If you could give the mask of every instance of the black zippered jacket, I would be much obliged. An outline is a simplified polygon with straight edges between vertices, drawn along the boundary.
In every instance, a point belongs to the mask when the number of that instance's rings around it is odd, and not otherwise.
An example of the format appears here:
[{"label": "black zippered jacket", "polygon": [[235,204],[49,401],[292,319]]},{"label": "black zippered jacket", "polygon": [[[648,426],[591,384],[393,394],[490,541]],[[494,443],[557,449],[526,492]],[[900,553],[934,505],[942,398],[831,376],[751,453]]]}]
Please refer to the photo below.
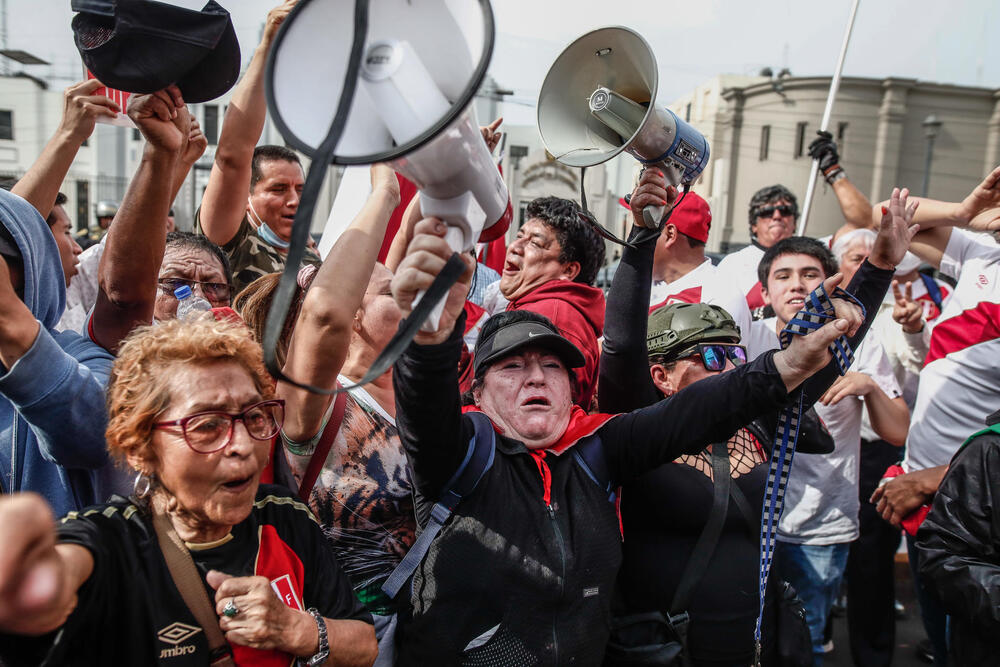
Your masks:
[{"label": "black zippered jacket", "polygon": [[[609,632],[611,594],[621,559],[621,539],[615,506],[566,450],[561,457],[549,450],[540,462],[521,442],[497,434],[495,462],[472,493],[460,503],[414,574],[409,615],[401,614],[399,665],[600,665]],[[790,399],[769,353],[744,366],[697,383],[674,396],[649,407],[611,418],[597,429],[613,484],[622,484],[662,464],[724,438],[760,414],[783,407]],[[393,375],[399,433],[410,464],[418,523],[425,526],[432,507],[464,457],[474,430],[471,420],[461,414],[457,375],[463,328],[461,319],[447,342],[424,346],[412,344],[396,363]],[[543,482],[542,467],[550,473],[547,495]]]},{"label": "black zippered jacket", "polygon": [[[950,650],[956,665],[995,665],[1000,651],[1000,481],[1000,434],[988,432],[977,436],[956,452],[934,498],[932,509],[918,531],[917,544],[920,554],[920,570],[927,586],[936,592],[950,616],[951,626]],[[987,417],[986,423],[992,425],[1000,422],[1000,410]]]}]

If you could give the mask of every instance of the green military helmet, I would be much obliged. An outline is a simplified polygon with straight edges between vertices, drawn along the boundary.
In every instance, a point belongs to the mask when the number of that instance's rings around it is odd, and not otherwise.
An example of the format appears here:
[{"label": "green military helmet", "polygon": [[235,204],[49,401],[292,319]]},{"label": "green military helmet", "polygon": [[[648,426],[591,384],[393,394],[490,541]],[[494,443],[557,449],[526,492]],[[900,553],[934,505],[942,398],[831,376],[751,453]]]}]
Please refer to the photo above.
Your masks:
[{"label": "green military helmet", "polygon": [[648,356],[668,356],[699,342],[712,340],[739,343],[741,337],[739,328],[730,314],[720,306],[698,303],[678,303],[660,307],[648,316],[647,341]]}]

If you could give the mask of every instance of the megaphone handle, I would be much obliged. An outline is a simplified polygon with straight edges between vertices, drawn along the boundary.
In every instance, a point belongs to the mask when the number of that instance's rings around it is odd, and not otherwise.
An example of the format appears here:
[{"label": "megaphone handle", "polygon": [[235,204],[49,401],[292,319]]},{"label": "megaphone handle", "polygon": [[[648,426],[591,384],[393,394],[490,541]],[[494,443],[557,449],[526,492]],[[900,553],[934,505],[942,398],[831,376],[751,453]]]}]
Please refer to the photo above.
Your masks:
[{"label": "megaphone handle", "polygon": [[643,208],[643,217],[648,228],[657,228],[664,214],[665,206],[659,206],[649,205]]},{"label": "megaphone handle", "polygon": [[[433,332],[437,331],[440,325],[440,321],[447,298],[447,294],[435,304],[430,313],[422,325],[421,330],[427,332]],[[445,239],[454,252],[461,253],[465,251],[465,233],[463,229],[452,225],[448,225]],[[413,301],[413,307],[415,308],[426,292],[421,290]]]}]

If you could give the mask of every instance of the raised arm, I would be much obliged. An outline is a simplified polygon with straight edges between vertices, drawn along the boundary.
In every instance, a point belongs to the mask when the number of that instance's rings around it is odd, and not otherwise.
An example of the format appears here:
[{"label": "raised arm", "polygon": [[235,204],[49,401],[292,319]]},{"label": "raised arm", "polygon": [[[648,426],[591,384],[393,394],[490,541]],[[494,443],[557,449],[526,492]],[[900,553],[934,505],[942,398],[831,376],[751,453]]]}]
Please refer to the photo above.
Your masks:
[{"label": "raised arm", "polygon": [[[611,413],[626,412],[655,403],[660,397],[650,377],[646,343],[646,336],[652,276],[652,267],[657,237],[655,235],[639,248],[625,247],[608,294],[598,385],[598,404],[602,412]],[[654,169],[646,169],[630,198],[630,204],[634,225],[630,241],[644,230],[643,208],[648,205],[662,206],[667,199],[672,206],[678,195],[673,187],[667,188],[661,173]]]},{"label": "raised arm", "polygon": [[394,273],[404,258],[409,244],[413,237],[415,225],[421,220],[420,199],[418,192],[410,201],[405,210],[401,220],[400,226],[391,243],[385,259],[385,263],[388,269]]},{"label": "raised arm", "polygon": [[45,219],[51,212],[61,185],[80,147],[93,132],[97,118],[102,117],[114,118],[121,107],[105,96],[92,94],[103,85],[98,80],[91,79],[72,85],[64,91],[64,108],[61,122],[56,132],[46,145],[41,154],[21,179],[11,188],[11,192],[20,196],[32,204]]},{"label": "raised arm", "polygon": [[77,545],[57,545],[55,527],[51,511],[42,497],[31,492],[0,498],[0,632],[25,635],[41,635],[56,629],[63,624],[76,605],[77,592],[93,571],[94,562],[89,550]]},{"label": "raised arm", "polygon": [[825,366],[831,358],[827,348],[836,337],[860,326],[860,311],[845,309],[850,318],[835,320],[806,336],[796,336],[786,350],[766,353],[750,363],[693,383],[673,396],[648,407],[625,414],[609,421],[600,431],[608,457],[612,478],[623,483],[683,454],[696,453],[709,444],[730,437],[737,429],[763,414],[775,412],[790,401],[789,394],[807,378]]},{"label": "raised arm", "polygon": [[131,98],[128,112],[147,141],[140,163],[127,191],[107,237],[105,250],[99,266],[99,290],[92,321],[95,341],[107,349],[114,352],[123,338],[136,326],[151,323],[160,267],[165,249],[166,235],[165,221],[174,195],[175,171],[180,152],[188,135],[190,116],[176,86],[155,93]]},{"label": "raised arm", "polygon": [[[464,328],[464,303],[474,269],[474,262],[467,254],[461,254],[467,270],[449,292],[438,330],[433,332],[420,331],[393,368],[393,383],[397,409],[396,422],[413,474],[413,481],[421,496],[434,502],[462,459],[465,449],[458,382],[458,368]],[[409,316],[416,293],[427,289],[444,266],[451,251],[444,239],[447,226],[437,219],[427,218],[417,225],[405,259],[398,268],[392,283],[393,295],[404,316]]]},{"label": "raised arm", "polygon": [[245,214],[250,186],[253,151],[260,138],[266,118],[267,104],[264,91],[264,76],[268,54],[278,29],[298,0],[287,0],[268,13],[261,40],[255,51],[247,71],[235,88],[225,115],[211,173],[202,201],[200,217],[202,231],[214,243],[222,247],[233,239]]},{"label": "raised arm", "polygon": [[[1000,167],[997,167],[960,202],[947,202],[923,198],[910,198],[920,204],[913,221],[922,229],[913,240],[911,250],[925,261],[939,269],[943,254],[950,239],[952,226],[977,231],[1000,231]],[[888,206],[891,199],[873,206],[872,215],[875,220],[883,208]]]},{"label": "raised arm", "polygon": [[[359,214],[339,238],[325,259],[307,292],[290,341],[284,372],[296,380],[316,386],[332,388],[347,356],[355,317],[366,291],[385,233],[387,223],[399,200],[399,189],[395,174],[388,166],[379,164],[371,168],[372,192]],[[317,434],[332,397],[307,391],[279,382],[278,395],[286,400],[284,432],[291,441],[305,441]]]},{"label": "raised arm", "polygon": [[832,134],[826,131],[817,131],[818,137],[810,145],[808,150],[810,157],[818,160],[822,176],[833,189],[846,224],[834,234],[834,240],[843,233],[852,229],[872,226],[871,213],[871,205],[868,199],[847,177],[846,171],[841,165],[836,143],[833,139]]},{"label": "raised arm", "polygon": [[196,118],[191,113],[188,133],[175,164],[173,179],[173,187],[170,199],[172,203],[183,186],[186,178],[192,167],[201,157],[207,148],[207,141]]}]

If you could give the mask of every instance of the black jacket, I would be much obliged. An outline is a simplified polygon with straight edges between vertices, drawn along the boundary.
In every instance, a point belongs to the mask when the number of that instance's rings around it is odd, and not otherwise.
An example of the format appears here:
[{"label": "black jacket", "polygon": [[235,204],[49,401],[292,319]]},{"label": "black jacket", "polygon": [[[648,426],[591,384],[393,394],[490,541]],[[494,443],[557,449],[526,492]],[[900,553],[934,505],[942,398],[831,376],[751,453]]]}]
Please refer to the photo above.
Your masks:
[{"label": "black jacket", "polygon": [[[612,590],[622,554],[617,515],[612,502],[566,451],[561,457],[549,451],[543,459],[551,474],[547,504],[540,465],[521,442],[498,435],[495,462],[471,495],[462,501],[413,576],[412,617],[401,621],[400,664],[553,665],[600,665],[609,630]],[[598,429],[612,480],[618,485],[685,453],[699,452],[707,443],[724,438],[758,414],[784,405],[789,397],[768,353],[751,364],[696,384],[670,399],[609,420]],[[411,345],[396,364],[393,376],[397,405],[397,422],[413,475],[418,523],[424,526],[432,506],[462,460],[474,430],[470,419],[461,416],[457,376],[463,326],[459,321],[449,341],[435,346]]]},{"label": "black jacket", "polygon": [[[685,466],[663,465],[641,477],[622,491],[621,511],[625,535],[624,562],[618,582],[620,615],[655,610],[668,612],[679,581],[711,508],[713,484],[706,476]],[[759,609],[759,530],[748,531],[737,506],[731,500],[724,531],[689,606],[688,652],[693,659],[734,663],[752,661],[754,653],[753,629]],[[626,411],[653,404],[662,397],[650,378],[646,337],[652,266],[656,239],[642,246],[625,248],[609,292],[599,383],[599,407],[606,411]],[[894,273],[864,262],[848,289],[866,305],[866,322],[849,342],[855,350],[875,316]],[[833,450],[832,438],[811,407],[801,422],[797,452],[823,454]],[[755,513],[760,514],[769,464],[763,463],[733,482],[743,490]],[[756,438],[770,456],[778,411],[774,411],[751,424]],[[808,405],[824,392],[838,375],[832,366],[803,383]],[[766,662],[772,642],[768,632],[773,609],[764,612],[764,656]],[[773,595],[778,593],[772,576],[767,590]]]},{"label": "black jacket", "polygon": [[[920,550],[921,574],[940,598],[951,617],[951,649],[958,665],[995,665],[1000,657],[1000,435],[989,432],[975,438],[956,453],[934,499],[932,509],[917,534],[917,546]],[[1000,423],[1000,410],[987,418],[987,424]]]}]

